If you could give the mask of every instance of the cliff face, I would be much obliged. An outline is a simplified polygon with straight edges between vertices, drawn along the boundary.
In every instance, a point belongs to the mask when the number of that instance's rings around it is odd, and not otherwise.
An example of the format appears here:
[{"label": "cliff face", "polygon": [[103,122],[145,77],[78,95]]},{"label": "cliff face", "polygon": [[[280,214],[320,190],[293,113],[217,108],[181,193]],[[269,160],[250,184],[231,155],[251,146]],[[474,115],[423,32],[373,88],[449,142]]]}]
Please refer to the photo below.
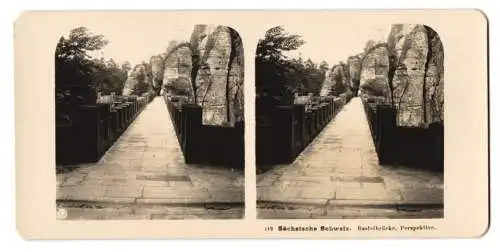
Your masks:
[{"label": "cliff face", "polygon": [[347,66],[349,74],[349,80],[351,88],[351,89],[355,91],[358,90],[361,72],[361,59],[356,56],[352,56],[347,59]]},{"label": "cliff face", "polygon": [[402,126],[415,127],[419,127],[423,126],[425,122],[424,115],[424,87],[428,47],[427,32],[423,25],[408,25],[393,25],[389,39],[392,48],[391,53],[395,58],[396,68],[392,82],[393,94],[393,101],[396,107],[397,113],[397,125]]},{"label": "cliff face", "polygon": [[183,43],[179,43],[175,45],[171,44],[170,46],[170,51],[168,52],[165,60],[165,64],[163,80],[163,84],[166,91],[167,92],[174,95],[183,95],[187,97],[189,101],[194,101],[194,92],[191,81],[192,58],[191,51],[188,44]]},{"label": "cliff face", "polygon": [[171,52],[167,52],[167,57],[165,66],[164,83],[166,83],[166,90],[171,93],[177,89],[169,88],[169,83],[175,83],[195,102],[202,107],[202,122],[207,125],[228,126],[234,126],[236,122],[243,121],[243,80],[244,74],[243,47],[241,39],[237,33],[229,27],[206,25],[195,25],[189,43],[169,45]]},{"label": "cliff face", "polygon": [[426,127],[431,123],[438,122],[443,120],[443,79],[444,75],[443,61],[444,57],[442,44],[437,33],[425,25],[406,24],[393,25],[388,40],[390,53],[394,60],[393,67],[393,76],[392,83],[393,101],[397,111],[397,125],[408,127]]},{"label": "cliff face", "polygon": [[320,92],[320,96],[327,96],[331,95],[331,92],[332,88],[335,84],[335,80],[332,68],[325,73],[325,78],[321,86]]},{"label": "cliff face", "polygon": [[140,64],[135,66],[132,70],[129,71],[127,79],[124,85],[123,91],[122,95],[126,96],[133,95],[140,95],[145,92],[150,92],[152,85],[152,81],[149,76],[148,70],[144,64]]},{"label": "cliff face", "polygon": [[426,117],[427,123],[444,122],[444,50],[443,45],[439,36],[431,27],[425,27],[427,31],[429,43],[428,63],[427,67],[425,83],[426,93],[426,100],[425,104],[426,108]]},{"label": "cliff face", "polygon": [[[437,33],[429,27],[416,24],[394,24],[391,28],[387,44],[374,45],[366,51],[361,63],[361,69],[360,84],[365,94],[372,97],[383,97],[383,102],[393,104],[397,113],[396,121],[398,126],[426,128],[433,123],[441,123],[445,120],[443,115],[444,93],[444,54],[443,45]],[[355,70],[350,74],[355,77]]]},{"label": "cliff face", "polygon": [[386,44],[378,44],[380,45],[375,45],[371,48],[365,53],[361,63],[360,83],[360,87],[366,95],[378,98],[385,102],[390,102],[391,93],[389,85],[389,80],[388,76],[389,70],[389,52]]},{"label": "cliff face", "polygon": [[342,93],[349,91],[350,81],[348,70],[346,65],[342,64],[334,65],[331,70],[325,73],[325,79],[321,87],[320,92],[320,96],[337,96]]},{"label": "cliff face", "polygon": [[[196,49],[193,53],[198,57],[199,57],[200,62],[202,61],[206,61],[206,56],[207,56],[206,52],[207,48],[209,51],[213,46],[213,38],[210,38],[217,27],[213,25],[208,25],[203,24],[199,25],[195,25],[195,26],[191,35],[190,42],[191,46]],[[206,44],[210,41],[211,44]]]},{"label": "cliff face", "polygon": [[232,39],[232,54],[229,56],[232,58],[230,66],[228,81],[229,121],[231,125],[235,122],[240,122],[244,121],[244,54],[243,43],[241,38],[236,31],[230,28],[230,32]]},{"label": "cliff face", "polygon": [[228,112],[228,105],[227,92],[229,91],[227,86],[231,49],[231,38],[227,27],[219,26],[216,29],[207,40],[207,45],[214,45],[210,48],[205,48],[205,51],[202,63],[206,69],[197,73],[204,82],[197,82],[197,103],[203,107],[203,124],[217,125],[229,123]]},{"label": "cliff face", "polygon": [[152,82],[153,88],[157,90],[161,88],[163,84],[164,66],[164,60],[162,56],[158,55],[157,56],[153,56],[150,58],[150,62],[152,75]]}]

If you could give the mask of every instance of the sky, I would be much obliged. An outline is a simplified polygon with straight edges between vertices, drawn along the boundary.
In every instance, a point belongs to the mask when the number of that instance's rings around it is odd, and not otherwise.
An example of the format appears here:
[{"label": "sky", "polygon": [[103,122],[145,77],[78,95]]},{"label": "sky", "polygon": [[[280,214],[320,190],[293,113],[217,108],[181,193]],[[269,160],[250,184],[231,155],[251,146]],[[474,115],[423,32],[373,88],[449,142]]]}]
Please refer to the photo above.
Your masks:
[{"label": "sky", "polygon": [[346,62],[348,57],[362,52],[368,40],[383,41],[387,41],[391,26],[390,24],[376,25],[356,24],[333,27],[329,27],[325,29],[309,29],[302,27],[282,25],[282,26],[288,33],[293,34],[302,35],[302,39],[307,42],[298,49],[285,54],[290,57],[297,57],[301,54],[304,59],[310,58],[313,62],[318,63],[325,60],[331,66],[341,61]]},{"label": "sky", "polygon": [[95,57],[113,58],[116,62],[121,64],[125,61],[130,62],[132,66],[139,64],[143,61],[149,62],[150,57],[165,52],[170,41],[175,40],[189,40],[194,26],[183,26],[175,27],[169,26],[169,30],[162,34],[165,26],[157,23],[156,27],[130,26],[119,28],[115,26],[111,27],[104,25],[85,25],[93,34],[102,34],[109,43],[101,50],[89,53]]},{"label": "sky", "polygon": [[[125,26],[117,26],[116,23],[121,21],[116,19],[113,23],[91,22],[86,22],[85,26],[94,34],[102,34],[110,42],[103,50],[93,53],[96,57],[113,58],[116,62],[121,64],[125,60],[134,65],[144,61],[148,62],[150,57],[165,52],[170,40],[189,40],[193,29],[192,23],[183,25],[178,22],[174,25],[163,21],[157,22],[138,22]],[[301,35],[306,43],[297,50],[286,54],[291,57],[298,57],[300,53],[304,59],[311,58],[314,62],[318,63],[324,60],[331,66],[341,61],[346,61],[347,57],[362,52],[367,41],[371,39],[378,41],[386,41],[390,28],[390,24],[378,24],[354,23],[341,25],[327,24],[312,29],[308,23],[298,23],[281,26],[289,33]],[[271,25],[262,29],[262,37],[266,29],[276,25]],[[250,52],[245,49],[245,53]]]}]

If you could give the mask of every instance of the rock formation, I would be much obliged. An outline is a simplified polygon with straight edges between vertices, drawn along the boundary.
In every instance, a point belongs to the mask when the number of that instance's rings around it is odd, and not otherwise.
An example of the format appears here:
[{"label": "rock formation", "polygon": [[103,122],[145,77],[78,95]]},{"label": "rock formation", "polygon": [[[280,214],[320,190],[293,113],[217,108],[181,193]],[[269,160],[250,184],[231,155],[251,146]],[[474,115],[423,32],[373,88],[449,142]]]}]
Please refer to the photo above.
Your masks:
[{"label": "rock formation", "polygon": [[345,90],[343,93],[352,93],[351,80],[350,74],[349,70],[348,65],[343,62],[340,63],[341,70],[340,68],[341,74],[341,78],[344,91]]},{"label": "rock formation", "polygon": [[349,91],[349,74],[347,70],[347,66],[342,63],[337,64],[339,65],[334,65],[331,70],[325,73],[325,79],[321,87],[320,92],[320,96],[337,96],[344,92]]},{"label": "rock formation", "polygon": [[425,83],[426,101],[425,105],[426,107],[426,120],[428,124],[444,121],[444,52],[443,45],[439,36],[432,28],[426,26],[429,44],[429,49]]},{"label": "rock formation", "polygon": [[[229,123],[228,112],[229,102],[227,92],[229,91],[228,80],[230,68],[231,40],[228,27],[219,26],[215,30],[207,39],[205,51],[201,61],[205,69],[198,72],[197,80],[204,80],[200,83],[197,83],[197,88],[196,92],[197,98],[197,102],[203,109],[203,123],[216,125]],[[207,46],[214,45],[211,47]]]},{"label": "rock formation", "polygon": [[174,95],[179,95],[186,96],[189,101],[194,101],[194,92],[191,81],[192,59],[191,50],[188,43],[180,43],[171,43],[169,46],[169,50],[166,55],[164,72],[163,81],[164,88],[167,93]]},{"label": "rock formation", "polygon": [[[424,25],[414,24],[393,24],[386,44],[371,45],[365,52],[361,64],[360,86],[366,95],[373,97],[382,97],[383,102],[389,103],[395,107],[397,113],[396,120],[398,126],[407,127],[416,127],[425,128],[434,123],[441,123],[445,120],[443,115],[444,93],[444,54],[443,45],[438,34],[431,28]],[[350,76],[355,76],[353,71]]]},{"label": "rock formation", "polygon": [[[236,31],[228,27],[207,25],[195,25],[189,43],[171,43],[168,50],[165,67],[164,82],[168,93],[182,94],[191,97],[191,101],[196,103],[202,107],[202,122],[207,125],[228,126],[234,126],[236,122],[243,122],[243,82],[244,72],[243,47],[241,39]],[[178,92],[179,88],[183,92]]]},{"label": "rock formation", "polygon": [[150,92],[152,88],[152,81],[148,72],[148,70],[144,64],[140,64],[135,66],[132,70],[129,71],[127,79],[124,85],[123,92],[122,94],[125,96],[134,95],[140,95],[146,92]]},{"label": "rock formation", "polygon": [[156,55],[158,56],[153,56],[150,58],[150,62],[152,75],[152,83],[153,89],[155,89],[158,93],[159,91],[163,85],[164,66],[165,66],[164,58],[160,55]]},{"label": "rock formation", "polygon": [[422,25],[393,25],[389,37],[390,52],[391,56],[395,57],[395,64],[396,68],[392,79],[393,101],[397,111],[397,126],[420,127],[424,125],[424,85],[425,79],[428,48],[428,42],[426,28]]},{"label": "rock formation", "polygon": [[230,69],[229,73],[228,82],[229,117],[229,121],[231,125],[235,122],[240,122],[244,121],[244,77],[244,54],[243,43],[241,38],[235,30],[229,28],[232,39],[232,49]]},{"label": "rock formation", "polygon": [[352,56],[347,58],[347,65],[348,71],[350,78],[349,77],[350,85],[351,89],[355,92],[359,89],[361,69],[361,59],[357,56]]},{"label": "rock formation", "polygon": [[361,64],[360,83],[360,87],[366,95],[379,98],[385,102],[390,102],[391,97],[388,77],[389,69],[389,55],[387,45],[382,43],[383,44],[377,44],[367,50],[362,60]]},{"label": "rock formation", "polygon": [[332,88],[335,84],[334,76],[333,73],[333,69],[329,69],[325,74],[325,78],[321,86],[319,95],[322,96],[329,96],[331,93]]},{"label": "rock formation", "polygon": [[397,24],[392,26],[388,41],[390,55],[393,60],[392,79],[392,90],[393,102],[397,111],[397,125],[408,127],[427,127],[430,123],[442,121],[443,99],[443,79],[444,75],[443,60],[443,46],[437,33],[430,28],[423,25],[409,24]]},{"label": "rock formation", "polygon": [[208,25],[202,24],[204,25],[195,25],[190,40],[191,47],[197,49],[192,53],[198,57],[199,57],[200,62],[202,61],[206,61],[206,58],[202,58],[207,56],[205,53],[207,49],[209,50],[213,47],[213,43],[212,45],[207,47],[207,43],[208,41],[213,42],[213,38],[209,38],[213,33],[216,28],[216,26],[212,25]]}]

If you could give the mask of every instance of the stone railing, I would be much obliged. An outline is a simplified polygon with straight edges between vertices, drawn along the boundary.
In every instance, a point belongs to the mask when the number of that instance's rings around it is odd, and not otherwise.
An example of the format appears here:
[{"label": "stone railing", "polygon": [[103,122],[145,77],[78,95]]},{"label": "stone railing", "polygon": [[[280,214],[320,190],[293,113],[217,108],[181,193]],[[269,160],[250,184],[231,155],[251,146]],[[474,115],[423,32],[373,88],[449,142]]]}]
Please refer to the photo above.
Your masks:
[{"label": "stone railing", "polygon": [[318,103],[307,109],[305,104],[297,104],[285,106],[259,107],[257,109],[256,148],[256,159],[258,165],[269,165],[287,163],[291,163],[314,139],[349,101],[353,96],[344,94],[338,97],[321,97]]},{"label": "stone railing", "polygon": [[362,99],[364,108],[370,128],[374,145],[381,165],[396,165],[413,166],[436,170],[442,170],[444,165],[444,128],[442,124],[431,124],[428,128],[406,127],[400,127],[396,125],[396,111],[392,105],[382,103],[374,99],[365,97]]},{"label": "stone railing", "polygon": [[56,164],[60,165],[86,163],[97,162],[122,134],[152,99],[149,95],[142,97],[120,97],[121,101],[112,104],[104,103],[93,105],[86,105],[79,108],[78,119],[75,123],[63,125],[56,125]]},{"label": "stone railing", "polygon": [[172,97],[164,96],[165,102],[172,120],[173,125],[186,162],[188,164],[207,164],[240,168],[244,168],[244,122],[239,122],[233,127],[228,127],[205,125],[202,124],[202,107],[198,105],[186,103],[182,97]]}]

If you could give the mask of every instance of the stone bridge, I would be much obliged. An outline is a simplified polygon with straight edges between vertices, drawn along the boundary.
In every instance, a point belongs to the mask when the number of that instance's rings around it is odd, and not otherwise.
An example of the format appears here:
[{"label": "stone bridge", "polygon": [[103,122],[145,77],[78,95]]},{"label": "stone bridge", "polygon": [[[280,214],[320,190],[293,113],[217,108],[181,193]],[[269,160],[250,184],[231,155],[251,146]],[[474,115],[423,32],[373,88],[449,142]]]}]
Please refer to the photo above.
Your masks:
[{"label": "stone bridge", "polygon": [[274,165],[261,174],[257,175],[258,218],[401,218],[440,218],[443,213],[443,173],[428,171],[407,167],[380,165],[360,96],[354,97],[291,164]]},{"label": "stone bridge", "polygon": [[136,119],[108,151],[100,161],[94,164],[81,165],[71,172],[57,175],[57,206],[68,210],[68,219],[145,219],[238,218],[243,217],[244,195],[244,172],[239,170],[201,165],[185,164],[181,149],[163,97],[156,97]]},{"label": "stone bridge", "polygon": [[418,24],[393,24],[387,42],[369,41],[363,53],[347,58],[347,64],[340,62],[327,71],[319,96],[337,96],[341,93],[360,90],[361,97],[355,97],[338,113],[292,163],[260,168],[263,172],[257,176],[258,218],[443,218],[443,159],[444,49],[438,34],[430,27]]}]

